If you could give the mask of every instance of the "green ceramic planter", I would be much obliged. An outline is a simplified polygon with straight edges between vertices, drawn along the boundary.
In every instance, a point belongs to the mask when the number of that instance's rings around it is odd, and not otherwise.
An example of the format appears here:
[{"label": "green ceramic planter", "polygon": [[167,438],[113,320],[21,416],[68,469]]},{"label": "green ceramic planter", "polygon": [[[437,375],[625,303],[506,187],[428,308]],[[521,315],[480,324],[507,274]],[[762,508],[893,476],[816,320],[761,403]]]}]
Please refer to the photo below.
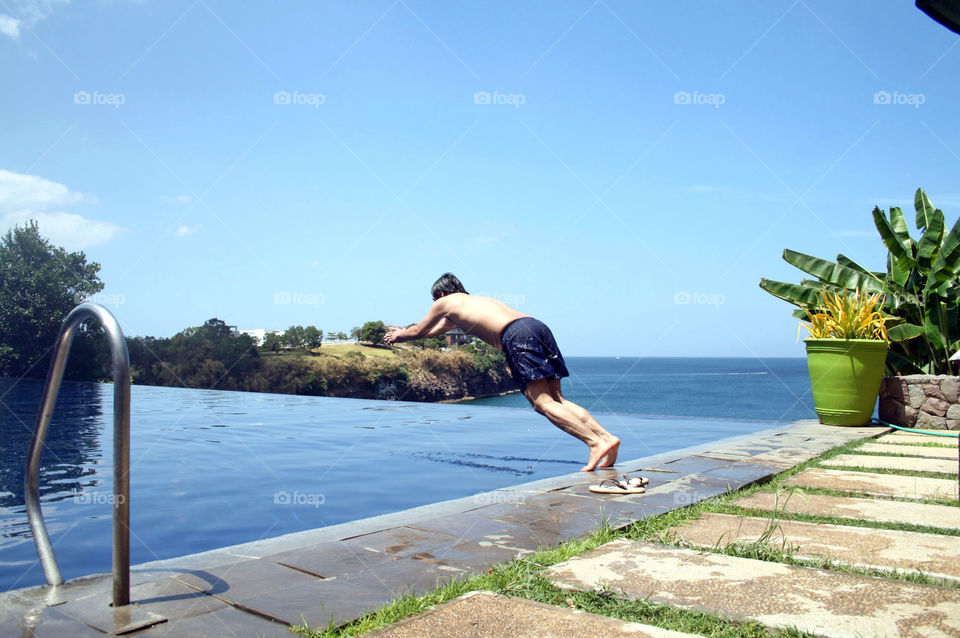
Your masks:
[{"label": "green ceramic planter", "polygon": [[858,339],[806,339],[807,359],[815,408],[821,423],[830,425],[851,426],[865,426],[871,419],[876,403],[883,375],[888,346],[887,341]]}]

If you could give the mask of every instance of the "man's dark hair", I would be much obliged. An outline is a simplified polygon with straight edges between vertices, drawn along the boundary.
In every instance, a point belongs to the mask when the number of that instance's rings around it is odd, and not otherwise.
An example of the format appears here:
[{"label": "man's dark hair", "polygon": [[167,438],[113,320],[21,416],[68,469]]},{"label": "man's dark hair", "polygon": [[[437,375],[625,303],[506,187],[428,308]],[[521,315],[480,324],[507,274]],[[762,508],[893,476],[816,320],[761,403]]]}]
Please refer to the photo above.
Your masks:
[{"label": "man's dark hair", "polygon": [[445,294],[460,293],[468,294],[461,282],[454,274],[448,272],[444,274],[433,284],[431,292],[433,300],[435,301]]}]

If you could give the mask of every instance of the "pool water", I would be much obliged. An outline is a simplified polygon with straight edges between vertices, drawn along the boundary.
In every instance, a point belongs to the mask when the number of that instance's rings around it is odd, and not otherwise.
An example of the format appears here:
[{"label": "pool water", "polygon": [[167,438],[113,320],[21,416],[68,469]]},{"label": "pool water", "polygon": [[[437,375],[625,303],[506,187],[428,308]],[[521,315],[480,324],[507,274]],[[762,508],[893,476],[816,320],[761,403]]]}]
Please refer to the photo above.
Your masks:
[{"label": "pool water", "polygon": [[[359,519],[576,471],[586,461],[586,448],[528,408],[412,403],[136,386],[132,388],[131,500],[133,564],[162,559]],[[111,570],[112,384],[63,383],[43,457],[40,485],[44,515],[64,578]],[[24,466],[42,387],[41,381],[0,379],[0,591],[44,583],[26,518],[23,497]],[[623,440],[621,458],[635,458],[768,428],[769,422],[645,418],[595,412],[603,424]]]}]

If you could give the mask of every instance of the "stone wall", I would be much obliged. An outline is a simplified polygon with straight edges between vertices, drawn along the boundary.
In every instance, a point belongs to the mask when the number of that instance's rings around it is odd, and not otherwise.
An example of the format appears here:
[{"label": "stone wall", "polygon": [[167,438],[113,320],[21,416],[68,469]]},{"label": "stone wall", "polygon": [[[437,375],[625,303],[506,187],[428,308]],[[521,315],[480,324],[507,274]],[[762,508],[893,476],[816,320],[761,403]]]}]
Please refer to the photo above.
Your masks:
[{"label": "stone wall", "polygon": [[956,376],[909,375],[901,377],[885,377],[881,385],[879,403],[879,418],[884,421],[905,427],[915,427],[919,429],[939,429],[960,430],[960,379]]}]

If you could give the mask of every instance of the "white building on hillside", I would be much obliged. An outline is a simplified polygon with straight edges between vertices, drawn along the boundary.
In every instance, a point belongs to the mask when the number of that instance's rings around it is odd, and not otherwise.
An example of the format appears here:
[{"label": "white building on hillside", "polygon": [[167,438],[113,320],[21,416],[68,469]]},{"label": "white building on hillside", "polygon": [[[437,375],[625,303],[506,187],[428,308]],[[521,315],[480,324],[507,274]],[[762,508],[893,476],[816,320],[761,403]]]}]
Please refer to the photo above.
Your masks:
[{"label": "white building on hillside", "polygon": [[239,330],[238,333],[250,336],[254,338],[258,346],[262,346],[265,340],[265,337],[269,334],[280,335],[285,334],[283,330],[250,329],[249,329]]}]

